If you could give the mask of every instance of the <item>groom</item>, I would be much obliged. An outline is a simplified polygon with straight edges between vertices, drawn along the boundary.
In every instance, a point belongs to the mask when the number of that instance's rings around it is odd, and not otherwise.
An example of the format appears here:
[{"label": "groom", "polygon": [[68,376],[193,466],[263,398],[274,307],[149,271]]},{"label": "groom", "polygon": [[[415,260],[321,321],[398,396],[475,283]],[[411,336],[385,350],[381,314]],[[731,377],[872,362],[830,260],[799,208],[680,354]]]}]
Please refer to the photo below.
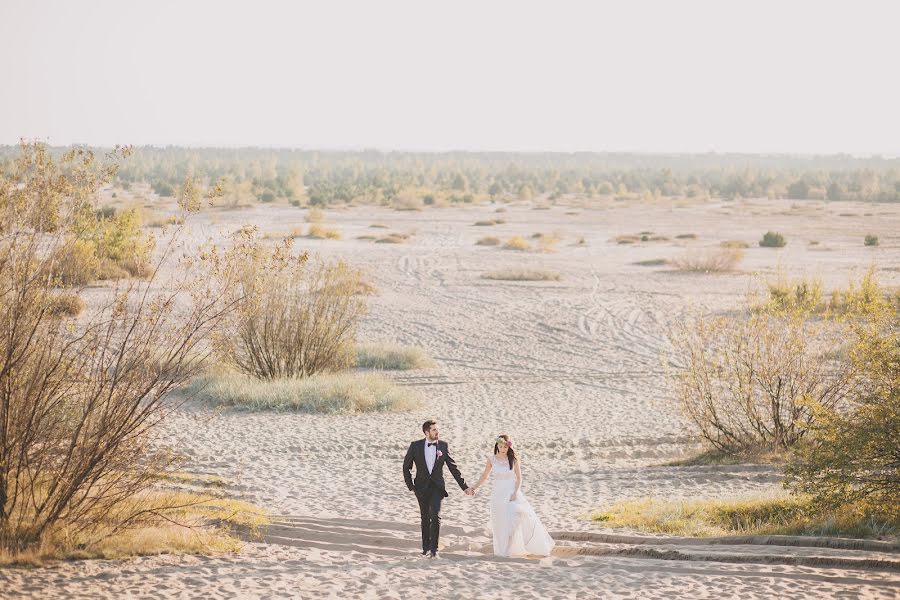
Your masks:
[{"label": "groom", "polygon": [[[423,556],[430,554],[431,558],[436,558],[437,554],[440,525],[440,509],[443,498],[447,497],[442,467],[446,464],[454,478],[467,495],[474,495],[474,491],[467,485],[454,461],[450,456],[447,443],[439,440],[438,426],[436,420],[427,420],[422,427],[425,438],[411,443],[404,459],[404,476],[407,487],[415,493],[420,507]],[[410,471],[415,463],[416,470],[415,481]]]}]

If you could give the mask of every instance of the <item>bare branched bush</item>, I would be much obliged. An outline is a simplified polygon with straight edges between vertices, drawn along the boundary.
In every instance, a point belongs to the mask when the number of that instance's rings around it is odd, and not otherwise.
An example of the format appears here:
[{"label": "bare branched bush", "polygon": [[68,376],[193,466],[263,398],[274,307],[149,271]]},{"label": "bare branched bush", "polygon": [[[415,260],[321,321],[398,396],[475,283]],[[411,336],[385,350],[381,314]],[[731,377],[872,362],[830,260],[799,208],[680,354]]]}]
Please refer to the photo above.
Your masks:
[{"label": "bare branched bush", "polygon": [[[0,183],[0,500],[0,546],[14,552],[38,546],[53,536],[84,540],[93,535],[109,535],[155,517],[163,507],[129,501],[153,485],[160,473],[178,462],[175,455],[155,443],[156,433],[165,416],[175,407],[169,393],[196,372],[205,339],[231,307],[228,295],[221,293],[231,271],[221,262],[208,264],[217,271],[215,278],[200,264],[191,265],[183,279],[170,282],[162,293],[143,282],[116,288],[107,302],[79,323],[64,319],[58,309],[58,258],[73,238],[80,218],[102,184],[110,179],[123,152],[118,149],[102,163],[82,149],[69,152],[56,164],[42,144],[24,144],[12,169]],[[48,197],[56,210],[52,230],[38,213],[47,209]],[[173,237],[162,249],[162,261],[169,256],[176,243]]]},{"label": "bare branched bush", "polygon": [[693,323],[682,325],[672,337],[678,364],[678,391],[684,413],[697,429],[701,437],[719,451],[729,454],[781,451],[794,445],[808,433],[815,418],[813,405],[834,408],[847,398],[857,385],[856,368],[847,361],[830,360],[843,341],[841,328],[831,322],[812,321],[808,312],[760,310],[734,319],[698,317]]},{"label": "bare branched bush", "polygon": [[[331,264],[291,254],[291,240],[286,240],[273,257],[250,253],[244,267],[244,276],[235,294],[246,299],[229,324],[217,338],[217,347],[222,359],[242,373],[264,379],[301,377],[348,368],[355,362],[355,337],[358,320],[366,311],[365,295],[359,291],[366,288],[361,273],[342,262]],[[255,231],[247,230],[244,243],[252,244]]]},{"label": "bare branched bush", "polygon": [[681,271],[710,273],[708,272],[724,272],[732,270],[740,263],[744,256],[744,249],[729,247],[692,251],[672,259],[671,264]]}]

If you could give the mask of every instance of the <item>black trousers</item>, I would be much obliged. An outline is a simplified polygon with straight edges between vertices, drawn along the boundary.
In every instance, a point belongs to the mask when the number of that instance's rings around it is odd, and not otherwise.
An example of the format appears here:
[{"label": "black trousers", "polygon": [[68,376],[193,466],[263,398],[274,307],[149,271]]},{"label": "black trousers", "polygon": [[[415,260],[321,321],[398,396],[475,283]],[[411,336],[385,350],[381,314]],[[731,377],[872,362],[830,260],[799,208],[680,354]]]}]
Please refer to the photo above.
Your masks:
[{"label": "black trousers", "polygon": [[419,504],[421,520],[422,543],[423,552],[433,551],[437,552],[440,529],[440,515],[441,503],[444,497],[444,490],[430,482],[425,489],[416,491],[416,496]]}]

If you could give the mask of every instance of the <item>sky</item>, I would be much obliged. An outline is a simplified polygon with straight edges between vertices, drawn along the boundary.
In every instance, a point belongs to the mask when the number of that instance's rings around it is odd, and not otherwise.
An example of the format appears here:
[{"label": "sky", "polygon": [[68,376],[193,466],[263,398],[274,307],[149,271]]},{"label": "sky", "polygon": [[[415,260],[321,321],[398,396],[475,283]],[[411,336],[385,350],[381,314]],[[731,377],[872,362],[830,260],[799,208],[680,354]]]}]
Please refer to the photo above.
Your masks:
[{"label": "sky", "polygon": [[900,155],[899,2],[771,0],[473,1],[235,1],[165,0],[90,1],[0,0],[0,144],[13,144],[23,137],[55,144],[237,146],[402,150],[834,153]]}]

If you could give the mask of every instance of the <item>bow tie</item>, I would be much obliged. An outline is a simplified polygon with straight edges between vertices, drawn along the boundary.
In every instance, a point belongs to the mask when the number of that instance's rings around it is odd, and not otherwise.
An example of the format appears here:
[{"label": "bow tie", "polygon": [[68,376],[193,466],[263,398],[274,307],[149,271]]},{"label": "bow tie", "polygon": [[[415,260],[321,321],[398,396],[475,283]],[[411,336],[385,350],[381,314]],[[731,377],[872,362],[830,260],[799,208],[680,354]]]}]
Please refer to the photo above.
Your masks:
[{"label": "bow tie", "polygon": [[429,447],[432,446],[436,446],[437,444],[437,442],[427,442],[427,446]]}]

